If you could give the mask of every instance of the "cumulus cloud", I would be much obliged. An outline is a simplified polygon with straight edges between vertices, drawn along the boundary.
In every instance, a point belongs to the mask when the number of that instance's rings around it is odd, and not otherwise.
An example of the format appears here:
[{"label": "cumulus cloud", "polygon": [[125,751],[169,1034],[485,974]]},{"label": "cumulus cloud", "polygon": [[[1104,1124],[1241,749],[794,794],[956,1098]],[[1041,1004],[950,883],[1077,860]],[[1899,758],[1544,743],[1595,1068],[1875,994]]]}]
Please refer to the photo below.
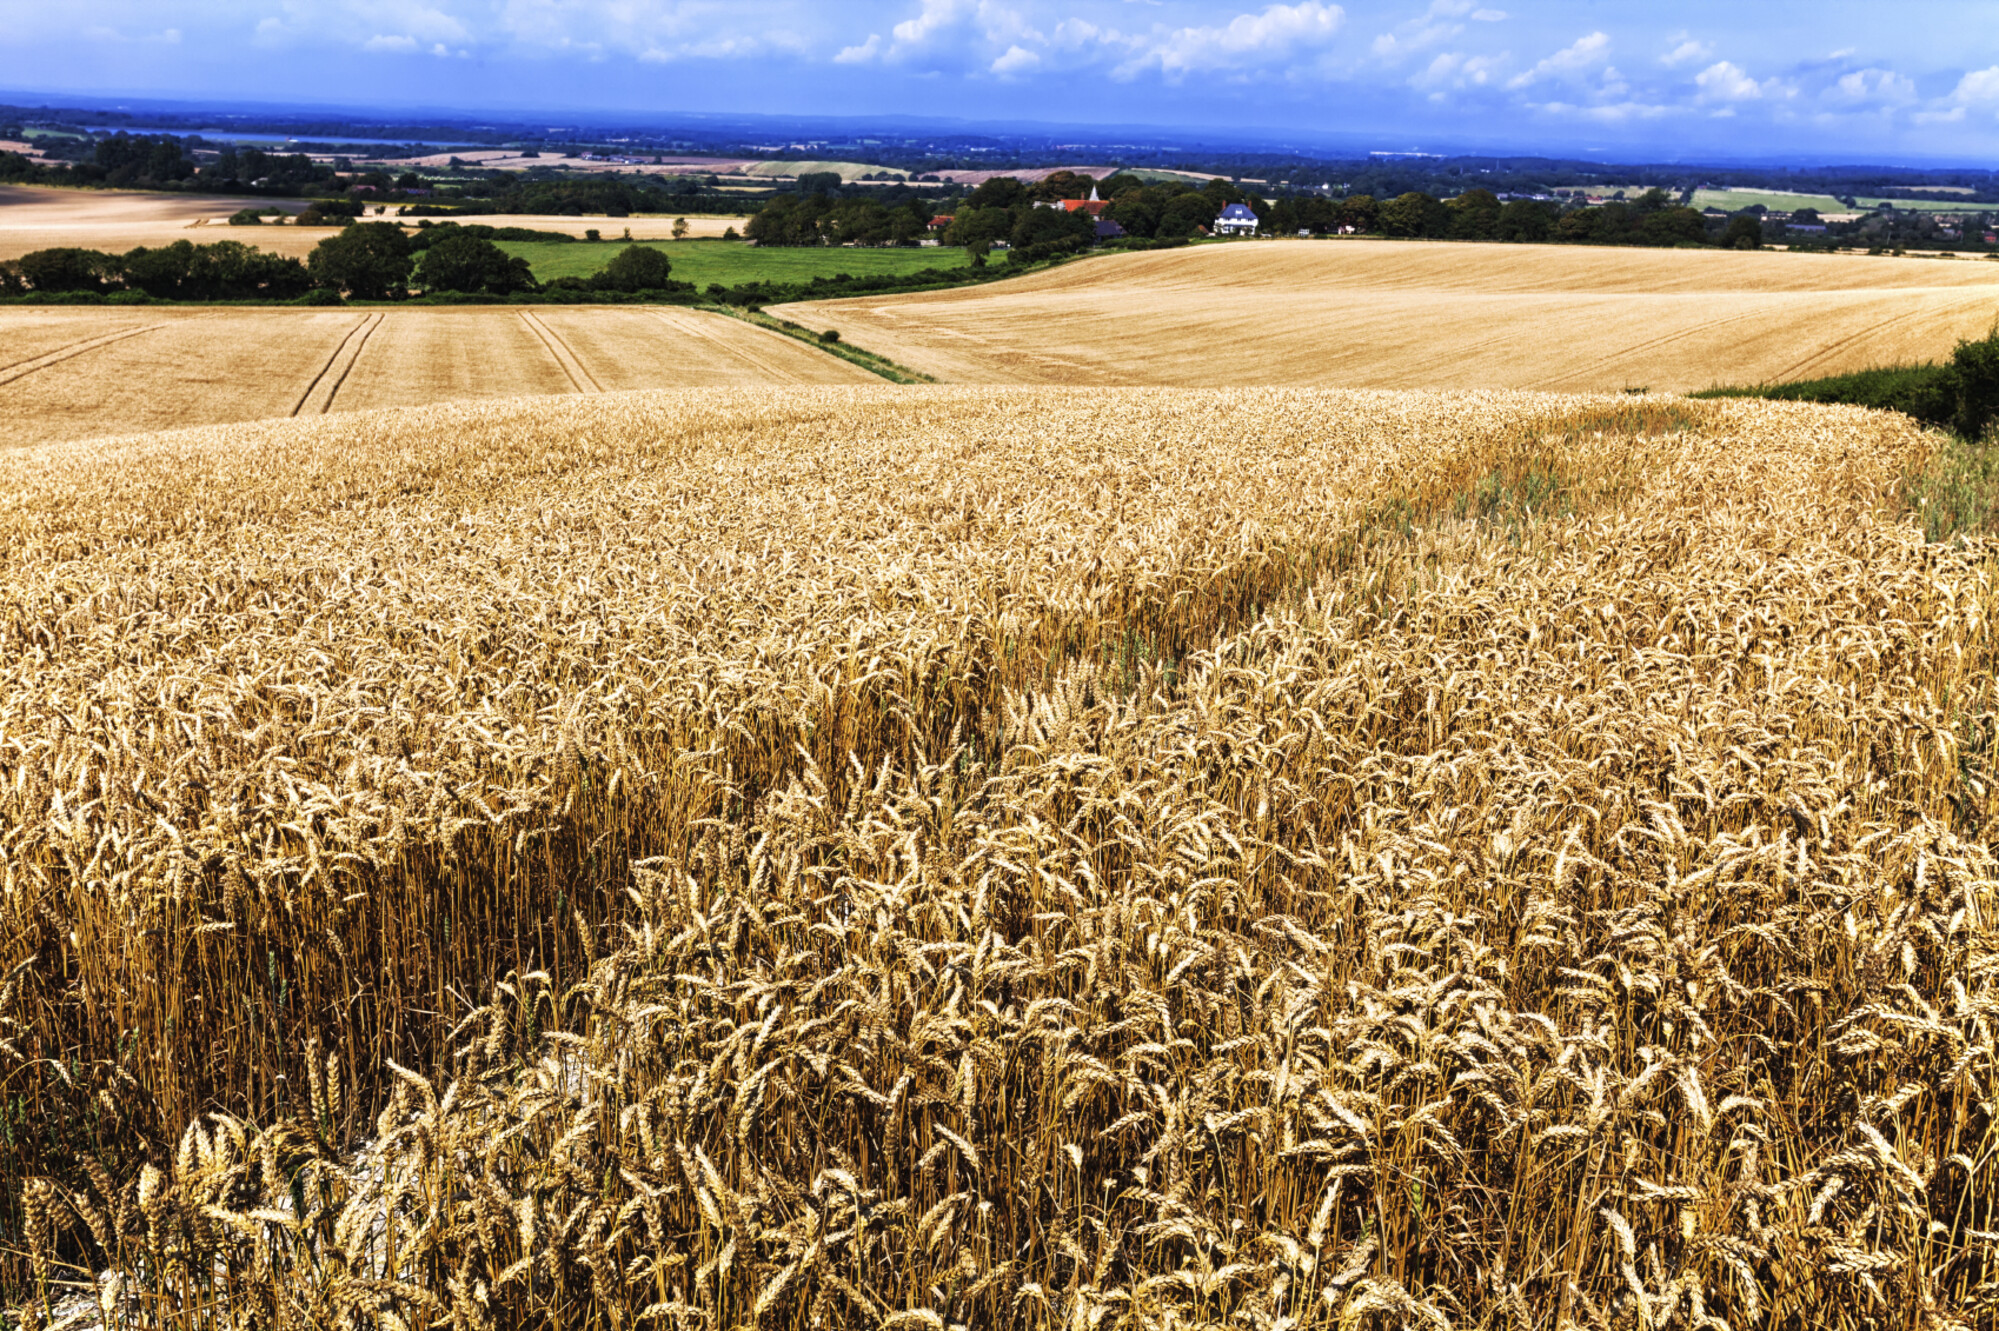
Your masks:
[{"label": "cumulus cloud", "polygon": [[1172,30],[1145,42],[1143,51],[1114,72],[1127,79],[1144,68],[1156,68],[1171,79],[1193,72],[1226,70],[1267,63],[1330,44],[1343,25],[1345,16],[1342,7],[1306,0],[1296,4],[1273,4],[1258,13],[1241,13],[1222,26],[1190,26]]},{"label": "cumulus cloud", "polygon": [[1660,58],[1660,63],[1670,67],[1678,67],[1711,59],[1715,51],[1711,44],[1682,36],[1667,53]]},{"label": "cumulus cloud", "polygon": [[393,35],[375,34],[362,43],[362,49],[369,52],[382,53],[408,53],[416,50],[418,44],[413,37],[406,35]]},{"label": "cumulus cloud", "polygon": [[1569,46],[1542,60],[1510,82],[1509,88],[1520,89],[1545,80],[1572,79],[1589,72],[1607,59],[1612,40],[1603,31],[1597,31],[1580,38]]},{"label": "cumulus cloud", "polygon": [[1437,55],[1411,82],[1418,88],[1429,92],[1434,100],[1442,98],[1447,90],[1466,90],[1496,86],[1510,56],[1503,54],[1492,56],[1448,52]]},{"label": "cumulus cloud", "polygon": [[1736,103],[1755,100],[1762,96],[1761,86],[1743,70],[1732,62],[1724,60],[1711,65],[1696,76],[1695,80],[1700,100],[1710,103]]},{"label": "cumulus cloud", "polygon": [[870,34],[865,42],[845,47],[838,51],[833,58],[835,63],[846,64],[866,63],[876,59],[883,53],[884,47],[880,34]]},{"label": "cumulus cloud", "polygon": [[1894,106],[1905,105],[1916,100],[1916,89],[1913,81],[1891,70],[1871,67],[1850,72],[1835,80],[1823,95],[1828,101],[1845,106]]},{"label": "cumulus cloud", "polygon": [[990,71],[1003,77],[1022,75],[1036,69],[1041,63],[1041,56],[1014,43],[990,64]]},{"label": "cumulus cloud", "polygon": [[1954,100],[1964,104],[1979,105],[1999,104],[1999,64],[1989,68],[1965,74],[1952,95]]},{"label": "cumulus cloud", "polygon": [[1474,0],[1434,0],[1428,9],[1421,15],[1377,36],[1372,44],[1373,55],[1382,60],[1391,62],[1439,45],[1463,32],[1462,19],[1468,16],[1476,18],[1480,14],[1493,14],[1504,19],[1504,13],[1494,10],[1483,10],[1473,13]]}]

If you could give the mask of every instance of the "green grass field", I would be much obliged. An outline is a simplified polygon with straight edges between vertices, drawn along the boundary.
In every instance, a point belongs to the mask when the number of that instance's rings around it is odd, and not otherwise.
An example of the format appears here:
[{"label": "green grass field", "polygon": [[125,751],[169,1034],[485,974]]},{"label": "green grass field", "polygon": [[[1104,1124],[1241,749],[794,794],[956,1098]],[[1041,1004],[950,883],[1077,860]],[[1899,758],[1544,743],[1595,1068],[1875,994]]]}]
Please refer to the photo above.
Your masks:
[{"label": "green grass field", "polygon": [[[1845,213],[1870,210],[1885,200],[1871,196],[1856,196],[1857,208],[1850,208],[1831,195],[1751,190],[1696,190],[1691,206],[1702,209],[1713,207],[1732,212],[1759,204],[1773,211],[1789,212],[1808,207],[1823,213]],[[1955,203],[1902,199],[1891,200],[1899,211],[1956,212],[1999,211],[1999,205],[1971,202]]]},{"label": "green grass field", "polygon": [[1697,209],[1716,208],[1731,212],[1761,204],[1772,211],[1790,212],[1802,208],[1812,208],[1824,213],[1845,213],[1853,210],[1831,195],[1751,190],[1704,190],[1696,190],[1691,205]]},{"label": "green grass field", "polygon": [[[809,282],[813,277],[899,275],[932,268],[945,269],[964,267],[969,261],[964,250],[956,248],[849,249],[845,248],[763,248],[735,242],[712,240],[640,242],[665,253],[672,263],[672,278],[705,287],[714,282],[728,287],[758,280],[785,283]],[[501,242],[501,247],[512,255],[527,259],[537,279],[545,282],[565,276],[589,277],[610,261],[628,242],[607,241],[594,243]]]}]

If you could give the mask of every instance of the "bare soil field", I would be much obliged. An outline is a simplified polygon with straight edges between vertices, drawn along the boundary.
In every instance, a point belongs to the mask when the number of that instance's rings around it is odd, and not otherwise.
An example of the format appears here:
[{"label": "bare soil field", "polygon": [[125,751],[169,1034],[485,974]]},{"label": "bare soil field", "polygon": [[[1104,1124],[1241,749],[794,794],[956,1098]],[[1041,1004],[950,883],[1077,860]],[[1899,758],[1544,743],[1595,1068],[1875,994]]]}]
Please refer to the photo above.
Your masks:
[{"label": "bare soil field", "polygon": [[867,371],[741,321],[697,311],[577,308],[356,310],[141,310],[11,308],[0,313],[0,448],[207,424],[472,399],[662,388],[877,383]]},{"label": "bare soil field", "polygon": [[1959,337],[1985,332],[1999,315],[1999,264],[1848,256],[1375,242],[1275,241],[1111,256],[998,285],[913,295],[852,298],[773,309],[949,382],[1219,386],[1264,384],[1386,388],[1512,388],[1599,392],[1640,385],[1663,391],[1825,374],[1945,354]]}]

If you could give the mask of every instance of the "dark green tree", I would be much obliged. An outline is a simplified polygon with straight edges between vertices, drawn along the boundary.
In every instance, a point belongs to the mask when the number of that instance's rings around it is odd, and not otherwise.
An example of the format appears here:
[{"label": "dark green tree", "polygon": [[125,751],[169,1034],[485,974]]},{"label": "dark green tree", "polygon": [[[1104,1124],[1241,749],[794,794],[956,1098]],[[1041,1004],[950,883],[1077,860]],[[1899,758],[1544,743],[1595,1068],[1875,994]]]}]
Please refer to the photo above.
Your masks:
[{"label": "dark green tree", "polygon": [[399,299],[406,295],[412,266],[410,240],[398,226],[386,222],[351,224],[338,235],[321,242],[309,255],[308,267],[314,286],[340,290],[357,299]]},{"label": "dark green tree", "polygon": [[1021,181],[1013,177],[995,177],[984,182],[972,191],[959,212],[997,208],[1010,209],[1020,204],[1026,198],[1027,190]]},{"label": "dark green tree", "polygon": [[1443,236],[1449,233],[1450,214],[1443,204],[1429,195],[1416,191],[1408,191],[1381,205],[1379,219],[1381,231],[1387,236],[1410,238]]},{"label": "dark green tree", "polygon": [[101,292],[115,287],[121,264],[116,256],[84,248],[62,247],[35,251],[25,255],[18,261],[19,272],[30,288],[37,291],[53,293]]},{"label": "dark green tree", "polygon": [[489,239],[455,231],[442,236],[423,251],[414,270],[417,284],[427,291],[505,295],[539,289],[526,260],[511,256]]},{"label": "dark green tree", "polygon": [[1473,240],[1491,240],[1497,237],[1502,206],[1495,194],[1483,188],[1475,188],[1464,192],[1449,201],[1446,206],[1450,217],[1448,233],[1451,238]]},{"label": "dark green tree", "polygon": [[1523,243],[1541,243],[1547,240],[1553,225],[1550,209],[1537,201],[1525,199],[1507,201],[1500,209],[1495,228],[1495,238],[1504,241]]},{"label": "dark green tree", "polygon": [[1072,212],[1056,208],[1028,207],[1015,213],[1017,219],[1008,237],[1010,244],[1016,251],[1043,244],[1073,249],[1087,246],[1094,238],[1094,219],[1083,209]]},{"label": "dark green tree", "polygon": [[1745,212],[1733,216],[1724,230],[1719,242],[1724,249],[1759,249],[1762,244],[1762,223],[1759,216]]},{"label": "dark green tree", "polygon": [[665,289],[670,280],[671,265],[666,255],[660,250],[632,244],[618,253],[592,280],[592,285],[599,289],[629,292]]}]

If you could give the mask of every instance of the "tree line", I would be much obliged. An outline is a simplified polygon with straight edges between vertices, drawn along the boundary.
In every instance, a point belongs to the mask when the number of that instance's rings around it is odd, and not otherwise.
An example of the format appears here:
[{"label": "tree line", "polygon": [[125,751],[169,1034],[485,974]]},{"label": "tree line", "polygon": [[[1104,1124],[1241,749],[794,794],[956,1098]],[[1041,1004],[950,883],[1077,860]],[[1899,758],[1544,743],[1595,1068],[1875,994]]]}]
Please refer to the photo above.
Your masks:
[{"label": "tree line", "polygon": [[198,245],[184,239],[163,247],[140,247],[119,255],[71,246],[39,250],[0,266],[0,296],[169,301],[281,301],[396,300],[420,293],[506,297],[549,290],[596,293],[692,293],[691,285],[671,281],[671,260],[657,249],[629,245],[590,278],[562,278],[545,285],[535,279],[526,260],[508,255],[497,240],[566,240],[570,237],[524,229],[448,224],[409,231],[389,222],[360,222],[319,243],[303,262],[232,241]]},{"label": "tree line", "polygon": [[729,288],[713,283],[703,291],[673,278],[671,261],[663,251],[649,245],[626,245],[592,276],[537,281],[526,260],[506,254],[499,241],[576,242],[574,237],[527,228],[425,223],[412,230],[388,222],[358,222],[318,244],[303,262],[230,241],[199,245],[186,241],[119,254],[76,248],[45,249],[0,265],[0,297],[36,302],[256,301],[331,304],[345,300],[390,301],[434,299],[446,301],[723,303],[752,308],[792,300],[964,284],[985,275],[960,269],[861,277],[839,274],[794,284],[752,280]]}]

